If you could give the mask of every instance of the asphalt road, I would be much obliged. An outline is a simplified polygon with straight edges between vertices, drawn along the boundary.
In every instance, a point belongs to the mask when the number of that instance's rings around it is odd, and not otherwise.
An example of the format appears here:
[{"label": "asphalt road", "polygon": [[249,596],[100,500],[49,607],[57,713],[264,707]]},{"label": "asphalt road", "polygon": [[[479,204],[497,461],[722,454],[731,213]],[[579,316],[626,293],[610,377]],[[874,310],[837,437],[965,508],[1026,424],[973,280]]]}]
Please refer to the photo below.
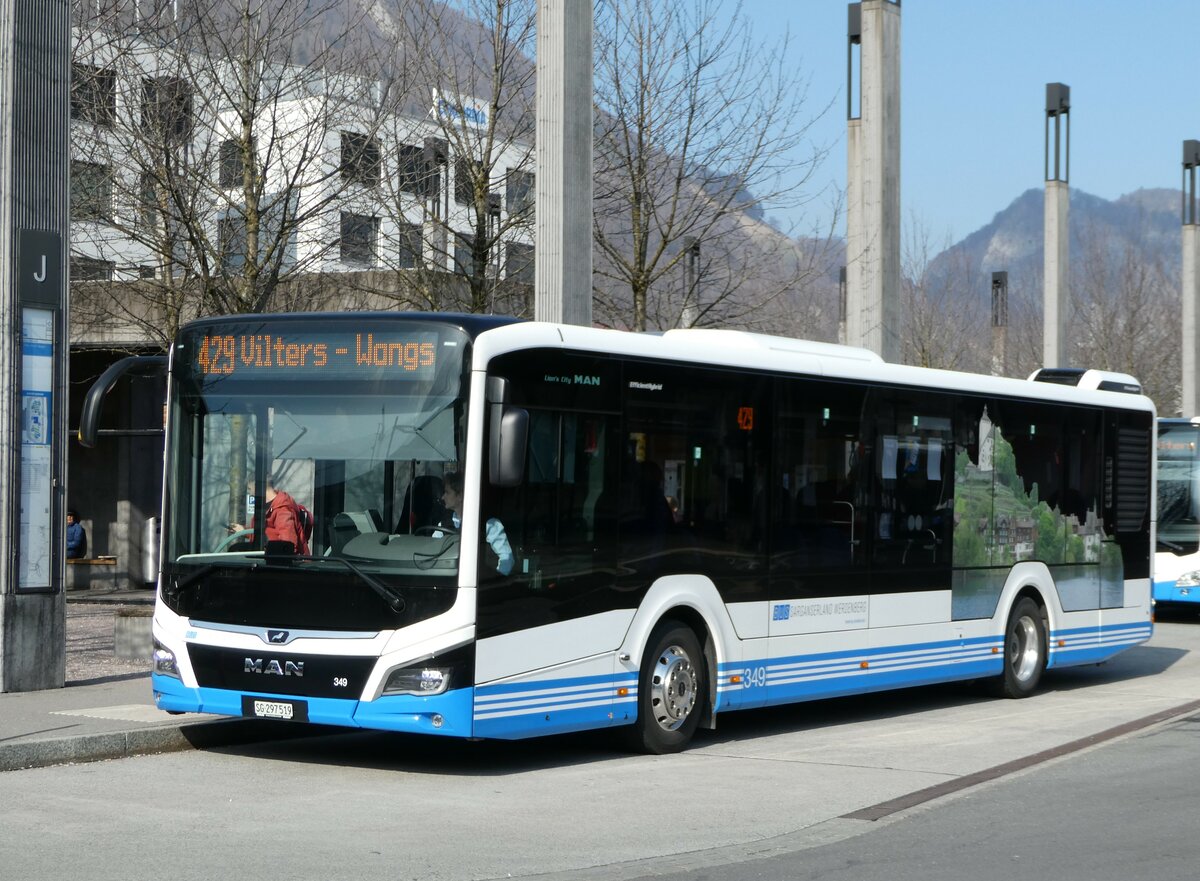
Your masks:
[{"label": "asphalt road", "polygon": [[1023,701],[992,700],[970,685],[923,689],[728,715],[683,755],[659,757],[622,755],[602,733],[513,743],[457,741],[365,733],[9,772],[0,777],[0,876],[16,878],[320,878],[456,879],[532,878],[580,881],[658,877],[683,878],[986,878],[1017,873],[1036,878],[1196,877],[1196,835],[1200,804],[1195,757],[1196,711],[1159,724],[868,821],[854,816],[931,787],[964,786],[978,774],[1195,701],[1200,695],[1200,623],[1191,619],[1161,623],[1152,642],[1105,665],[1057,672],[1038,695]]},{"label": "asphalt road", "polygon": [[1091,881],[1128,881],[1134,879],[1193,881],[1200,875],[1200,734],[1200,715],[1189,715],[1140,735],[1109,744],[912,811],[869,830],[833,844],[712,868],[640,876],[661,881],[698,881],[719,878],[723,881],[954,881],[1010,881],[1021,878]]}]

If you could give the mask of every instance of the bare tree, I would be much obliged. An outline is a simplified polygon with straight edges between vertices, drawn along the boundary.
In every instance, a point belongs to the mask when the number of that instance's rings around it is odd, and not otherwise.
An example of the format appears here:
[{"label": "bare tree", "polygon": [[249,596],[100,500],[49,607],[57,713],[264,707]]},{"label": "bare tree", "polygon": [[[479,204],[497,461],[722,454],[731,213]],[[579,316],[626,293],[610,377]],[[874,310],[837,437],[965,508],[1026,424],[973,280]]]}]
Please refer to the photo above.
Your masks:
[{"label": "bare tree", "polygon": [[382,207],[395,240],[381,263],[384,268],[409,270],[398,274],[397,296],[411,306],[433,309],[454,308],[472,312],[527,311],[532,281],[534,102],[535,65],[532,60],[536,14],[536,0],[425,0],[385,12],[376,5],[375,17],[399,54],[405,54],[412,74],[406,114],[391,117],[387,130],[399,153],[397,173],[385,183]]},{"label": "bare tree", "polygon": [[634,329],[723,324],[753,325],[770,315],[761,307],[814,278],[814,265],[790,238],[763,222],[764,208],[784,210],[800,206],[805,185],[824,156],[824,149],[812,146],[798,162],[795,157],[817,115],[807,112],[807,86],[786,59],[787,39],[772,47],[755,41],[739,4],[732,9],[713,0],[612,0],[598,8],[596,24],[596,94],[595,227],[597,291],[596,315],[599,322]]},{"label": "bare tree", "polygon": [[142,4],[109,1],[97,15],[91,2],[83,5],[75,48],[76,116],[88,123],[75,129],[76,168],[74,245],[77,262],[98,261],[115,283],[93,287],[94,306],[141,329],[148,339],[169,340],[180,323],[195,315],[306,308],[306,303],[289,292],[288,280],[323,267],[328,259],[346,255],[347,220],[335,207],[378,184],[381,164],[376,135],[401,87],[396,74],[359,39],[362,14],[351,0],[294,3],[287,0],[223,0],[219,3],[161,4],[155,13]]},{"label": "bare tree", "polygon": [[1022,378],[1027,377],[1044,365],[1043,352],[1043,336],[1044,318],[1043,314],[1044,294],[1043,271],[1040,263],[1027,263],[1022,269],[1009,272],[1009,284],[1007,350],[1007,376]]},{"label": "bare tree", "polygon": [[1179,335],[1180,284],[1178,274],[1148,242],[1144,219],[1126,237],[1099,225],[1086,226],[1079,235],[1082,257],[1073,263],[1071,337],[1075,343],[1071,361],[1078,366],[1122,372],[1136,377],[1164,415],[1177,413],[1180,405],[1180,368]]},{"label": "bare tree", "polygon": [[988,322],[977,297],[978,281],[973,263],[963,249],[952,247],[948,239],[935,250],[928,228],[914,215],[906,226],[902,263],[901,292],[902,301],[901,360],[906,364],[955,370],[982,370],[986,360],[984,356]]}]

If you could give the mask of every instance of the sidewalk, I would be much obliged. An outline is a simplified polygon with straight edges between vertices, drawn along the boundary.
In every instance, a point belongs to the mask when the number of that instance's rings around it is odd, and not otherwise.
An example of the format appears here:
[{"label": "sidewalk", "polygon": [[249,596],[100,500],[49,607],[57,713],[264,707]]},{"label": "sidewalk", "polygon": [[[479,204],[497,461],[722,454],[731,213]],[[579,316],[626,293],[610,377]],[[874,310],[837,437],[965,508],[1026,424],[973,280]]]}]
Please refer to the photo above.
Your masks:
[{"label": "sidewalk", "polygon": [[277,723],[273,725],[256,720],[230,719],[198,714],[170,715],[153,707],[148,660],[126,660],[115,656],[113,619],[118,610],[153,606],[154,590],[75,590],[67,592],[66,687],[34,692],[0,694],[0,772],[69,762],[101,760],[139,754],[219,746],[296,734]]}]

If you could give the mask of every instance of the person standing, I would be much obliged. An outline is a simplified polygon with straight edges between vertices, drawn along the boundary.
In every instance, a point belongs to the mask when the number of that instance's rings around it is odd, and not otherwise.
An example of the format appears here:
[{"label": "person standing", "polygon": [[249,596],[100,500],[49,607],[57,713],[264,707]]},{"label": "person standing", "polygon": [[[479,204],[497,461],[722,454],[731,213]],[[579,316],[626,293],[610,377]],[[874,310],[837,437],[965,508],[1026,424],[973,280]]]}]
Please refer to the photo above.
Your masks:
[{"label": "person standing", "polygon": [[[265,503],[266,507],[265,532],[267,541],[285,541],[292,544],[297,554],[306,556],[310,553],[298,504],[291,495],[284,491],[277,489],[272,478],[268,476],[265,487]],[[229,526],[230,532],[238,532],[248,527],[235,523]],[[254,485],[252,481],[247,484],[248,492],[254,493]],[[249,524],[250,529],[254,528],[257,516]]]}]

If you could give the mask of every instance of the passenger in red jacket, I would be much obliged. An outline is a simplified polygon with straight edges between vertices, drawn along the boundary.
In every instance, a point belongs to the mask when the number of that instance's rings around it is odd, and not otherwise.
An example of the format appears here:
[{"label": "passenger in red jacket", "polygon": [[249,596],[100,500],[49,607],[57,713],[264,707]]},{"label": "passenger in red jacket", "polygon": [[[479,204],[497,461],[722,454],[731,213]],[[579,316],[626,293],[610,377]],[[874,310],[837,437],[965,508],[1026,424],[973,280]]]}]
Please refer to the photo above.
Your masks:
[{"label": "passenger in red jacket", "polygon": [[[272,478],[268,477],[266,481],[265,494],[266,508],[265,531],[267,541],[285,541],[292,544],[297,554],[306,555],[310,553],[299,511],[298,504],[291,495],[276,488]],[[248,527],[236,523],[230,525],[230,531],[239,531]],[[248,493],[254,493],[254,482],[248,482]],[[258,515],[249,523],[249,528],[253,530]]]}]

